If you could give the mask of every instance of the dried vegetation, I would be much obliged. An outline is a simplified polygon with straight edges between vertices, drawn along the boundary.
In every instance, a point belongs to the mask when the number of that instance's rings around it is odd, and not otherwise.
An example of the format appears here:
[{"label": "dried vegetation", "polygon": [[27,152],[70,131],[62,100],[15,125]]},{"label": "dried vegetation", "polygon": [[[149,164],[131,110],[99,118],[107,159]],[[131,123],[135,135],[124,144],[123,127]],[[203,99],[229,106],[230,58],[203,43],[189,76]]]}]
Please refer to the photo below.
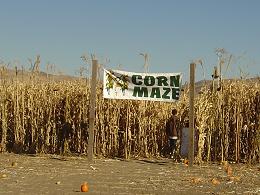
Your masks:
[{"label": "dried vegetation", "polygon": [[[45,81],[37,81],[37,75],[33,74],[30,80],[14,77],[12,81],[4,79],[8,76],[3,66],[1,72],[0,97],[0,148],[1,152],[10,151],[15,152],[77,154],[87,154],[88,126],[89,98],[89,87],[85,80],[61,81],[53,81],[47,77]],[[235,80],[233,81],[223,81],[223,87],[221,91],[214,91],[206,87],[197,95],[195,107],[196,115],[196,127],[198,131],[198,150],[196,158],[197,162],[214,161],[230,161],[256,163],[260,161],[260,80],[252,82],[244,80]],[[98,84],[97,95],[94,152],[98,156],[127,158],[134,157],[158,157],[162,148],[166,142],[164,132],[166,119],[169,115],[172,108],[177,108],[181,122],[188,115],[188,89],[184,89],[181,100],[176,103],[149,102],[122,100],[108,100],[102,98],[102,87]]]}]

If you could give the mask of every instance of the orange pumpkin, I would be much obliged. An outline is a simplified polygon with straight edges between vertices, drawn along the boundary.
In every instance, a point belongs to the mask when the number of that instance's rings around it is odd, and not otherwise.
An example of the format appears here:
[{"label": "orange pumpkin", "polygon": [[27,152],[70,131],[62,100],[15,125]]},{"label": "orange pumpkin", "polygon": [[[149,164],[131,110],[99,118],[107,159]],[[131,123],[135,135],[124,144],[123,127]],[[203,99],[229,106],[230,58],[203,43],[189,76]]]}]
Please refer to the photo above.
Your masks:
[{"label": "orange pumpkin", "polygon": [[81,185],[81,192],[88,192],[89,188],[88,189],[88,184],[89,183],[85,182]]}]

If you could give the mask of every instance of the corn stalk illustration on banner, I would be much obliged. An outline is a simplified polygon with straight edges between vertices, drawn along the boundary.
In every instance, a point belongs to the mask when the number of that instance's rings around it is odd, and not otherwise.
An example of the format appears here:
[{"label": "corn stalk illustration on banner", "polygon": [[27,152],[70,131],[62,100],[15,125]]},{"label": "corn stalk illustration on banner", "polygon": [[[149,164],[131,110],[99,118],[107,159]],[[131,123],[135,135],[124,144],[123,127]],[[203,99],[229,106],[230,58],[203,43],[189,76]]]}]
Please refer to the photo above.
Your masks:
[{"label": "corn stalk illustration on banner", "polygon": [[180,73],[138,73],[130,72],[115,70],[108,70],[104,69],[103,90],[103,97],[111,99],[124,99],[139,100],[162,101],[171,102],[179,100],[181,90],[181,86],[182,74]]}]

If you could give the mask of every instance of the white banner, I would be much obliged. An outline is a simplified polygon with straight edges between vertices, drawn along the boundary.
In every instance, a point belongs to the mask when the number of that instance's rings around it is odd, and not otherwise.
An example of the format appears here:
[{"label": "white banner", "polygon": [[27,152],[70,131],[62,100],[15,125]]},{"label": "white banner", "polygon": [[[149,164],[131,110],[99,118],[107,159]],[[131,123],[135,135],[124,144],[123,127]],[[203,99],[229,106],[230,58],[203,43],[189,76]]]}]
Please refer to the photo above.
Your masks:
[{"label": "white banner", "polygon": [[103,90],[103,97],[113,99],[128,99],[139,100],[162,101],[172,102],[178,100],[179,100],[180,94],[182,74],[180,73],[138,73],[128,72],[116,70],[108,70],[104,69]]}]

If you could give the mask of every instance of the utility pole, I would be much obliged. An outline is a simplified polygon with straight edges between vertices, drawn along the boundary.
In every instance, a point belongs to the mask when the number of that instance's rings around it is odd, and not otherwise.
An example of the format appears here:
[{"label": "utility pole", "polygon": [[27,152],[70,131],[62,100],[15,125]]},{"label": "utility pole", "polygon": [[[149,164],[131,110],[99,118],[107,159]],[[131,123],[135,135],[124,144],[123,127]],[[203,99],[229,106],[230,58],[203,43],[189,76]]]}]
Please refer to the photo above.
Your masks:
[{"label": "utility pole", "polygon": [[96,95],[96,86],[98,61],[97,60],[93,58],[92,61],[92,73],[91,86],[90,103],[89,120],[89,129],[88,146],[88,160],[91,161],[93,160],[94,139],[94,131],[95,117],[95,113]]},{"label": "utility pole", "polygon": [[189,159],[189,166],[191,167],[193,166],[194,158],[194,122],[194,105],[195,87],[195,68],[196,64],[195,63],[191,63],[190,66],[190,90],[189,107],[189,151],[188,155]]}]

